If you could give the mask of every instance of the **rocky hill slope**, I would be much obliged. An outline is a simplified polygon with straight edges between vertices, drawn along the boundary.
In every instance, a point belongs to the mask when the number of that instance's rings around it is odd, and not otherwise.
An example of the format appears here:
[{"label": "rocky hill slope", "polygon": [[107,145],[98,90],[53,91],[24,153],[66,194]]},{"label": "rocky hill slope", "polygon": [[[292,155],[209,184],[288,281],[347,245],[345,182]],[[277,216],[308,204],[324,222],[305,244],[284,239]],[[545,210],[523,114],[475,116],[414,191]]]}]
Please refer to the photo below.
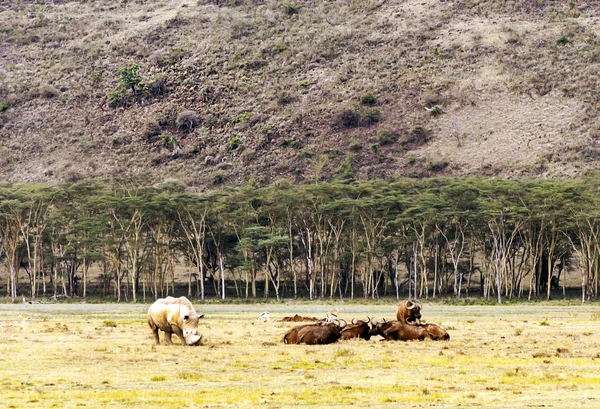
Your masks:
[{"label": "rocky hill slope", "polygon": [[272,0],[80,0],[9,0],[0,6],[0,181],[54,183],[81,179],[144,175],[151,183],[176,180],[198,191],[253,181],[266,185],[283,179],[300,184],[337,178],[358,179],[415,176],[479,174],[504,176],[575,177],[599,168],[600,146],[600,77],[600,1],[512,0],[299,0],[287,2]]}]

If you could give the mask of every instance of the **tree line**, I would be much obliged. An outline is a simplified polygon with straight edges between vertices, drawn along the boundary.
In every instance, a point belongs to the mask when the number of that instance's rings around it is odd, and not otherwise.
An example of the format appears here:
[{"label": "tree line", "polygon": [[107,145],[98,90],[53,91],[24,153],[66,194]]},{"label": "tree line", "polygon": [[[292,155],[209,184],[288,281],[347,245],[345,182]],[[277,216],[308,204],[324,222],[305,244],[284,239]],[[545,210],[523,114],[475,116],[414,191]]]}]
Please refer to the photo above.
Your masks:
[{"label": "tree line", "polygon": [[[277,298],[375,298],[386,296],[421,298],[474,296],[501,301],[505,298],[551,298],[551,290],[565,292],[564,275],[577,273],[582,302],[598,296],[600,256],[599,182],[593,177],[571,180],[513,180],[473,177],[381,180],[294,185],[283,183],[261,188],[251,181],[246,186],[199,194],[186,192],[178,183],[151,187],[138,180],[116,181],[84,181],[56,186],[25,184],[0,184],[0,259],[6,267],[7,296],[13,300],[24,293],[31,297],[85,297],[94,292],[136,302],[175,293],[176,286],[186,286],[188,296],[204,297]],[[175,266],[188,265],[186,282],[176,282]],[[99,278],[91,281],[89,271],[92,266],[100,269]],[[26,278],[27,288],[18,288],[20,275]]]}]

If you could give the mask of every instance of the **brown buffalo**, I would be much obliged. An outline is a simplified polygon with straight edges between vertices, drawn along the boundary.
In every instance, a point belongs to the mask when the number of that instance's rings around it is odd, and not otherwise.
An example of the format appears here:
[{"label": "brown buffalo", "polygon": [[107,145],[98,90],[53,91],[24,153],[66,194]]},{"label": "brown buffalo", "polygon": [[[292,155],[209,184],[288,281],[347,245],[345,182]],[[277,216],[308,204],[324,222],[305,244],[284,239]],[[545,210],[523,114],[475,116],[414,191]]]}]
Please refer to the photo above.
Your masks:
[{"label": "brown buffalo", "polygon": [[324,344],[330,344],[336,342],[341,336],[341,327],[335,323],[325,323],[327,324],[302,328],[298,333],[298,343],[304,343],[309,345]]},{"label": "brown buffalo", "polygon": [[425,323],[420,325],[430,334],[432,340],[440,340],[449,341],[450,337],[447,331],[439,325],[430,323]]},{"label": "brown buffalo", "polygon": [[399,321],[390,321],[377,324],[376,326],[378,335],[382,336],[386,340],[400,340],[402,341],[417,340],[421,341],[425,339],[430,339],[432,338],[425,328],[417,325],[411,325],[403,323]]},{"label": "brown buffalo", "polygon": [[322,322],[318,322],[316,323],[306,324],[294,327],[287,331],[283,338],[284,343],[287,344],[298,344],[299,338],[298,334],[300,330],[306,327],[316,326],[320,326],[324,323]]},{"label": "brown buffalo", "polygon": [[199,344],[202,337],[198,332],[198,320],[205,315],[198,316],[191,303],[186,297],[175,298],[170,296],[165,298],[161,298],[155,301],[150,307],[148,311],[148,323],[153,332],[156,346],[160,343],[158,330],[162,330],[165,334],[165,339],[168,344],[172,344],[171,336],[174,333],[179,337],[184,345],[190,346]]},{"label": "brown buffalo", "polygon": [[397,307],[397,314],[396,316],[398,321],[406,324],[413,325],[418,325],[421,318],[421,307],[420,305],[409,300],[406,300],[399,303]]},{"label": "brown buffalo", "polygon": [[333,323],[328,323],[324,320],[320,320],[316,323],[303,325],[292,328],[284,335],[283,341],[287,344],[298,344],[302,343],[311,344],[327,344],[335,342],[341,337],[341,331],[344,327],[346,322],[342,325],[340,321]]},{"label": "brown buffalo", "polygon": [[341,338],[345,340],[355,338],[361,338],[366,340],[370,340],[372,327],[371,318],[367,317],[368,319],[367,321],[359,320],[354,324],[354,319],[350,324],[346,325],[341,332]]}]

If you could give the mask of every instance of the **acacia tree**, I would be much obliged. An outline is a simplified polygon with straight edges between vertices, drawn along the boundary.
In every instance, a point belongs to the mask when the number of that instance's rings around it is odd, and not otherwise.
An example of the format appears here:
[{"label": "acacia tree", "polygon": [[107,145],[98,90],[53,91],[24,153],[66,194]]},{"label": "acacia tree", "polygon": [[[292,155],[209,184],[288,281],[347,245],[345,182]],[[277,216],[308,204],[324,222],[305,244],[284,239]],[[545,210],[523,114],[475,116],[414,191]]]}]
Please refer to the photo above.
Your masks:
[{"label": "acacia tree", "polygon": [[18,249],[21,242],[21,227],[25,218],[26,207],[22,205],[25,199],[20,193],[11,190],[7,191],[0,191],[0,234],[2,237],[2,241],[6,249],[6,260],[10,273],[7,284],[7,294],[14,304],[17,297],[17,271],[19,264]]},{"label": "acacia tree", "polygon": [[[197,270],[196,278],[197,288],[196,296],[199,296],[201,300],[205,300],[205,289],[204,285],[205,273],[205,268],[204,255],[206,244],[206,233],[208,210],[208,204],[203,198],[186,195],[179,195],[176,201],[178,205],[176,210],[181,229],[185,237],[188,257]],[[191,296],[191,273],[188,285],[188,296]]]}]

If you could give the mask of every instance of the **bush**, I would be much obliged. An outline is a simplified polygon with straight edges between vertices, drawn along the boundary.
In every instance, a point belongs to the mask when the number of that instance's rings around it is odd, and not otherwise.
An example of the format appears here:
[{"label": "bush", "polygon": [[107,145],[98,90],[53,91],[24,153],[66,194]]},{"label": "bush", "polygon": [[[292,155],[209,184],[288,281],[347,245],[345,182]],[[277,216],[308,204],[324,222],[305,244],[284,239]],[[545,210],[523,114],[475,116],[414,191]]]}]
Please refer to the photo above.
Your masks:
[{"label": "bush", "polygon": [[388,145],[394,142],[397,138],[396,134],[392,131],[388,130],[380,130],[377,135],[377,140],[379,144],[379,145],[383,146],[384,145]]},{"label": "bush", "polygon": [[430,112],[432,116],[438,116],[442,114],[443,112],[443,110],[441,106],[439,105],[435,105],[428,111]]},{"label": "bush", "polygon": [[361,98],[361,102],[363,105],[367,105],[371,106],[376,104],[377,102],[376,97],[371,93],[370,93],[363,95]]},{"label": "bush", "polygon": [[245,112],[236,116],[233,121],[234,123],[238,123],[247,121],[251,118],[251,114],[247,112]]},{"label": "bush", "polygon": [[177,141],[174,138],[167,134],[163,134],[161,138],[161,143],[163,147],[170,149],[176,146],[177,145]]},{"label": "bush", "polygon": [[361,118],[360,114],[354,110],[350,109],[346,109],[339,113],[338,118],[338,123],[343,126],[348,128],[352,127],[356,127],[360,125]]},{"label": "bush", "polygon": [[422,145],[428,142],[431,138],[431,131],[426,128],[422,126],[417,126],[411,130],[408,134],[400,138],[400,143],[404,145],[405,144],[411,144]]},{"label": "bush", "polygon": [[230,150],[235,150],[241,146],[242,142],[240,138],[238,137],[234,137],[228,142],[227,143],[227,148]]},{"label": "bush", "polygon": [[108,98],[108,105],[113,108],[120,106],[125,106],[129,105],[129,100],[128,95],[126,89],[121,88],[121,89],[109,93]]},{"label": "bush", "polygon": [[142,83],[143,79],[139,74],[139,65],[135,64],[128,67],[124,67],[119,70],[119,81],[125,85],[125,87],[131,89],[135,93],[142,87]]},{"label": "bush", "polygon": [[376,123],[380,121],[381,117],[381,113],[379,109],[373,108],[369,109],[367,109],[363,111],[362,116],[362,121],[365,126],[369,126]]}]

